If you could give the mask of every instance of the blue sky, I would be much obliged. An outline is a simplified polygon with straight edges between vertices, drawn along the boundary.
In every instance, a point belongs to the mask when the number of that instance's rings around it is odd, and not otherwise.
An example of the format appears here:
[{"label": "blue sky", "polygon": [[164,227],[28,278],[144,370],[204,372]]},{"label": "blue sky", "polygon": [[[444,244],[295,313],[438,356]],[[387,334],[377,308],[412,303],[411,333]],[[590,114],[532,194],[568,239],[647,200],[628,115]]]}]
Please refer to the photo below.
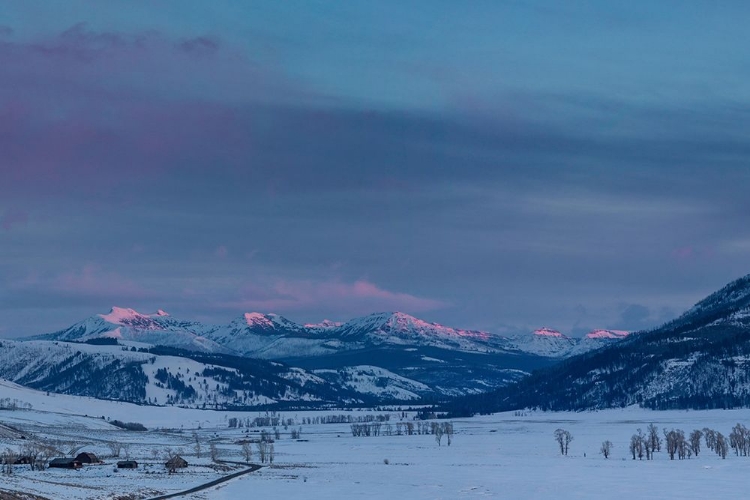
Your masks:
[{"label": "blue sky", "polygon": [[711,291],[749,271],[749,88],[747,5],[739,2],[470,2],[76,2],[9,1],[0,6],[0,337],[47,332],[117,304],[221,323],[251,309],[282,314],[299,321],[340,320],[380,310],[400,310],[454,326],[508,333],[547,325],[575,335],[593,328],[645,329],[672,318]]}]

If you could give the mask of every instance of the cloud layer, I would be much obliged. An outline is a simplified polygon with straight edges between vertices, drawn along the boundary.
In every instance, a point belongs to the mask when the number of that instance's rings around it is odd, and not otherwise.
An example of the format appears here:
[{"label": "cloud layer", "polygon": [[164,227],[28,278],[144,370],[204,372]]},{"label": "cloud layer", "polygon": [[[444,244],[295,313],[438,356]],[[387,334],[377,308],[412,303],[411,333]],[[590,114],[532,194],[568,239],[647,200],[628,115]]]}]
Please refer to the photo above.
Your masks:
[{"label": "cloud layer", "polygon": [[[161,308],[219,323],[248,309],[279,312],[299,321],[339,320],[379,310],[403,310],[454,326],[507,332],[549,325],[573,334],[597,327],[632,329],[653,327],[747,270],[750,161],[747,71],[716,31],[705,31],[703,50],[689,24],[702,15],[681,11],[671,16],[657,6],[633,13],[594,5],[555,7],[539,2],[530,7],[486,5],[479,20],[441,5],[427,12],[405,6],[397,17],[363,6],[346,10],[261,8],[251,16],[229,16],[228,4],[206,17],[120,16],[113,10],[94,17],[76,3],[41,22],[23,24],[29,13],[15,5],[17,25],[0,26],[0,320],[4,335],[24,335],[57,328],[116,304],[152,310]],[[676,57],[669,40],[682,40],[694,55],[690,61]],[[717,12],[725,31],[744,37],[729,12]],[[568,18],[575,28],[568,31],[557,20]],[[727,54],[721,65],[708,52]],[[516,32],[525,21],[530,32]]]}]

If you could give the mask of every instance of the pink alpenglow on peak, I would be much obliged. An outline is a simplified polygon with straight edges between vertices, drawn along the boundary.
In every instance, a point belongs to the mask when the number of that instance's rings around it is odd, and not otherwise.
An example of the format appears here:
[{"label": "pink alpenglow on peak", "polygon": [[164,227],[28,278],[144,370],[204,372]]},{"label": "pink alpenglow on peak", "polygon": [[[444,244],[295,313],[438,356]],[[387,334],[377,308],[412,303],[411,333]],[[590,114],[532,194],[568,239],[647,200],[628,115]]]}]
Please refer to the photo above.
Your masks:
[{"label": "pink alpenglow on peak", "polygon": [[438,323],[424,321],[413,316],[400,312],[393,312],[386,320],[385,325],[398,330],[406,330],[415,331],[420,335],[432,335],[446,337],[462,337],[475,338],[485,340],[489,338],[490,334],[486,332],[470,330],[466,330],[444,326]]},{"label": "pink alpenglow on peak", "polygon": [[547,327],[543,327],[538,329],[533,332],[533,335],[541,336],[546,337],[550,337],[565,338],[565,335],[558,331]]},{"label": "pink alpenglow on peak", "polygon": [[159,316],[169,316],[168,313],[160,309],[156,313],[150,314],[143,314],[130,308],[123,308],[114,306],[108,314],[101,314],[98,316],[110,323],[117,324],[122,324],[123,321],[132,320],[138,318],[149,318]]},{"label": "pink alpenglow on peak", "polygon": [[586,336],[586,338],[595,339],[620,339],[627,336],[632,332],[619,330],[598,329],[590,332]]},{"label": "pink alpenglow on peak", "polygon": [[273,314],[266,315],[261,313],[255,312],[245,313],[244,318],[246,322],[249,326],[260,325],[258,324],[265,325],[271,325],[272,321],[268,319],[267,315],[268,316],[273,316]]}]

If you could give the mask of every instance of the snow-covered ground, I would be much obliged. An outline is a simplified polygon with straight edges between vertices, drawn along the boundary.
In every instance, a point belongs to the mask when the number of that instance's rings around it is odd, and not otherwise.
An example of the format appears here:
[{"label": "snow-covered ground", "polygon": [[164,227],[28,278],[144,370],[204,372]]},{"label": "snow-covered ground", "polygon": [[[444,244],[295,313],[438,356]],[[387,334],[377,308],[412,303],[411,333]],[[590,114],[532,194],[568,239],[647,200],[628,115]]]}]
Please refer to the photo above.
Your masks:
[{"label": "snow-covered ground", "polygon": [[[397,410],[285,412],[280,417],[295,421],[294,429],[302,428],[301,440],[291,439],[290,430],[280,426],[281,438],[275,442],[275,464],[206,491],[186,497],[193,499],[240,499],[249,497],[325,499],[374,498],[445,499],[478,498],[569,499],[696,498],[741,498],[747,488],[750,458],[730,454],[724,461],[704,446],[698,457],[671,461],[663,450],[651,461],[633,461],[628,454],[629,437],[652,422],[661,429],[682,429],[687,432],[708,427],[728,435],[735,423],[750,424],[750,410],[657,412],[632,408],[584,413],[508,413],[454,420],[455,434],[450,448],[444,438],[440,447],[432,435],[385,435],[366,437],[352,437],[350,424],[307,423],[309,418],[335,414],[356,418],[387,414],[394,434],[398,423],[415,423],[412,412],[405,417]],[[133,493],[133,498],[148,498],[149,493],[179,491],[222,476],[228,472],[215,469],[205,455],[198,460],[192,445],[194,428],[200,434],[205,454],[212,439],[225,459],[241,461],[240,437],[258,437],[258,427],[229,429],[227,422],[232,416],[244,419],[263,415],[138,406],[41,393],[0,382],[0,397],[29,402],[33,410],[0,411],[0,422],[17,428],[32,438],[56,439],[63,446],[108,455],[107,441],[129,442],[129,455],[152,466],[136,471],[113,472],[114,459],[106,459],[108,465],[80,470],[31,472],[18,465],[13,476],[3,476],[0,488],[23,490],[53,499],[110,498]],[[192,464],[187,470],[171,475],[165,473],[160,455],[168,448],[179,452]],[[556,428],[568,429],[574,437],[567,457],[561,456],[552,435]],[[107,418],[141,422],[149,432],[125,432],[107,424]],[[614,442],[613,455],[606,461],[598,452],[603,440]],[[23,445],[22,441],[0,436],[0,449]]]}]

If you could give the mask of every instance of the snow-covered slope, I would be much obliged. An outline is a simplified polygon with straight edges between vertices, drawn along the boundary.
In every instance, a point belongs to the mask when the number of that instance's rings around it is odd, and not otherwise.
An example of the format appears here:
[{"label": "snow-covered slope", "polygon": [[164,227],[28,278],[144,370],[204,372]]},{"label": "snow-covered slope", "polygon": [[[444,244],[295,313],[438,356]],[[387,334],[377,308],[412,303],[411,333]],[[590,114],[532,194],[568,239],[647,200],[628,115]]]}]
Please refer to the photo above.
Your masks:
[{"label": "snow-covered slope", "polygon": [[228,353],[232,351],[203,336],[213,328],[194,322],[177,320],[164,311],[160,310],[152,314],[143,314],[129,308],[113,307],[108,314],[98,314],[90,317],[68,328],[55,333],[35,337],[39,339],[84,342],[91,339],[105,337],[142,342],[147,344],[168,346],[206,352],[219,352]]},{"label": "snow-covered slope", "polygon": [[212,341],[242,355],[266,359],[279,359],[298,356],[313,356],[329,354],[340,349],[357,348],[359,345],[344,345],[336,340],[336,327],[332,325],[323,326],[319,325],[307,326],[300,325],[276,314],[246,313],[232,321],[229,325],[216,327],[207,334]]},{"label": "snow-covered slope", "polygon": [[[483,400],[465,404],[482,406],[481,411],[494,411],[534,406],[550,409],[574,409],[616,407],[638,404],[655,409],[682,408],[717,408],[750,407],[750,277],[746,276],[733,282],[704,299],[678,318],[656,329],[628,336],[605,347],[576,357],[571,362],[561,363],[538,371],[515,386],[501,389],[495,394],[485,396]],[[608,336],[622,337],[618,332],[595,332],[590,340],[600,340]]]},{"label": "snow-covered slope", "polygon": [[568,337],[556,330],[547,327],[543,327],[534,331],[530,334],[525,334],[516,336],[511,339],[513,347],[518,350],[523,352],[535,354],[541,356],[558,358],[566,356],[579,342],[578,340]]},{"label": "snow-covered slope", "polygon": [[278,363],[230,357],[225,355],[193,352],[182,356],[161,353],[160,348],[147,351],[126,345],[94,345],[42,340],[20,342],[3,340],[0,344],[0,377],[32,388],[52,392],[159,405],[175,405],[198,408],[248,407],[293,401],[328,401],[340,404],[356,401],[356,394],[331,385],[319,377],[298,368],[291,368]]},{"label": "snow-covered slope", "polygon": [[458,329],[423,321],[401,312],[374,314],[354,319],[342,324],[329,321],[311,325],[300,325],[274,314],[247,313],[224,327],[219,327],[207,334],[214,342],[246,355],[270,359],[293,357],[316,356],[376,346],[400,346],[435,347],[444,349],[477,352],[496,352],[504,349],[507,339],[485,332]]},{"label": "snow-covered slope", "polygon": [[429,323],[404,313],[395,312],[393,313],[379,313],[351,320],[336,329],[337,335],[343,340],[360,342],[370,345],[410,345],[427,346],[455,350],[477,352],[493,352],[505,349],[507,344],[506,338],[486,332],[453,328],[434,323]]},{"label": "snow-covered slope", "polygon": [[351,389],[359,393],[373,395],[385,400],[406,401],[417,400],[426,395],[433,395],[434,391],[428,385],[401,376],[377,366],[359,365],[337,370],[331,370],[327,369],[315,370],[315,374],[341,386]]}]

